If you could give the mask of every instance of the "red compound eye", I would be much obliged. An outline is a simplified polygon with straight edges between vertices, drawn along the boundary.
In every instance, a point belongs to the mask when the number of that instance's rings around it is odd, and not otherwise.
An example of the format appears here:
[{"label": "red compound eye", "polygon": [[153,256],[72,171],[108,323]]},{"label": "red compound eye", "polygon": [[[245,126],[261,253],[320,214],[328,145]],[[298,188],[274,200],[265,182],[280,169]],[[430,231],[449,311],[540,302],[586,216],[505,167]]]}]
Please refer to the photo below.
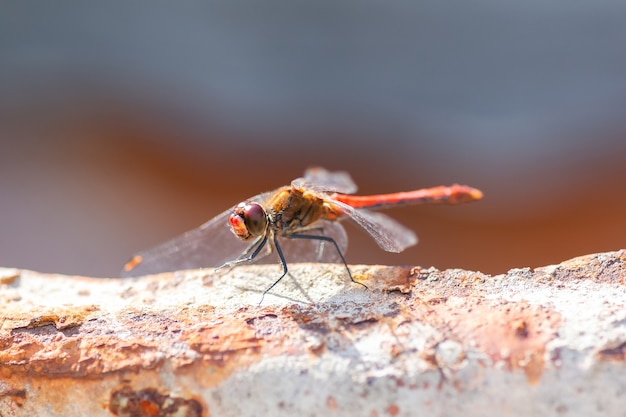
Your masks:
[{"label": "red compound eye", "polygon": [[235,235],[244,240],[254,237],[260,236],[264,233],[267,226],[267,219],[265,211],[261,205],[257,203],[251,203],[245,202],[239,204],[229,218],[229,222],[231,229]]},{"label": "red compound eye", "polygon": [[258,236],[262,235],[265,231],[267,224],[267,217],[265,211],[261,205],[256,203],[249,203],[244,208],[243,215],[245,224],[249,232],[253,236]]}]

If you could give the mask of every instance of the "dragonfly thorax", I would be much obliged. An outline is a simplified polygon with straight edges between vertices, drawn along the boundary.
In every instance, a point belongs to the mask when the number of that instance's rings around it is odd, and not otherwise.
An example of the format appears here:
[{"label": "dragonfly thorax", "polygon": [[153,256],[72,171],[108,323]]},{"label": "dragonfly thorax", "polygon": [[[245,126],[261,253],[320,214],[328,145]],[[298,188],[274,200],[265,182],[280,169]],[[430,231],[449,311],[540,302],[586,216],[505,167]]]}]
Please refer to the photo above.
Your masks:
[{"label": "dragonfly thorax", "polygon": [[269,228],[273,229],[280,235],[289,235],[312,227],[320,220],[329,219],[328,207],[324,204],[324,200],[316,193],[309,192],[295,187],[285,187],[278,191],[268,200],[266,205],[269,224]]},{"label": "dragonfly thorax", "polygon": [[263,235],[265,233],[268,223],[267,215],[263,207],[259,203],[246,202],[242,202],[235,207],[233,212],[229,218],[229,224],[232,232],[238,237],[243,240],[246,240]]}]

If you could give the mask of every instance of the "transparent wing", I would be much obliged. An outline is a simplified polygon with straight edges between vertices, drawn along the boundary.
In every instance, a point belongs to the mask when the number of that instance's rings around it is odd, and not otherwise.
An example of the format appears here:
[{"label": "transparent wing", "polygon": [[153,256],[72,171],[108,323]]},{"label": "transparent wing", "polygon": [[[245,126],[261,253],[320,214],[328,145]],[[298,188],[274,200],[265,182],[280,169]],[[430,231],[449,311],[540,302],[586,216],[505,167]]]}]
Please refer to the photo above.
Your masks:
[{"label": "transparent wing", "polygon": [[371,235],[379,246],[384,250],[390,252],[401,252],[408,247],[415,245],[418,241],[416,234],[411,230],[386,215],[369,211],[362,209],[356,209],[344,203],[326,198],[331,203],[338,206],[343,212]]},{"label": "transparent wing", "polygon": [[346,194],[351,194],[357,191],[357,187],[347,172],[331,172],[319,167],[309,168],[305,173],[304,177],[298,178],[292,181],[292,186],[299,189],[303,188],[309,190],[319,192],[336,192]]},{"label": "transparent wing", "polygon": [[[205,267],[216,267],[237,258],[248,248],[251,243],[240,240],[231,232],[228,223],[228,219],[234,208],[230,208],[198,227],[150,249],[138,253],[132,258],[140,261],[131,271],[122,270],[121,276],[137,276],[154,273]],[[273,192],[268,192],[252,197],[249,201],[262,202]]]},{"label": "transparent wing", "polygon": [[[215,217],[198,227],[153,248],[138,253],[133,259],[138,260],[135,266],[129,271],[123,270],[120,276],[137,276],[155,273],[206,267],[218,267],[227,262],[238,259],[252,243],[240,240],[230,230],[228,223],[228,218],[232,212],[232,208]],[[278,240],[287,262],[339,262],[340,258],[333,244],[321,241],[279,237]],[[347,247],[347,237],[343,226],[336,222],[324,221],[316,223],[316,228],[301,232],[301,234],[320,235],[334,238],[343,254]],[[280,262],[275,252],[268,256],[263,256],[263,252],[255,262],[263,264]],[[270,192],[258,195],[248,200],[262,203],[274,192]],[[272,243],[270,241],[266,249],[271,250]]]},{"label": "transparent wing", "polygon": [[[294,262],[322,262],[337,263],[341,262],[341,258],[337,252],[337,248],[329,242],[318,240],[314,240],[283,237],[279,237],[278,239],[287,263]],[[331,237],[337,244],[341,253],[345,256],[348,244],[348,239],[343,225],[336,221],[317,221],[313,229],[299,231],[298,234],[303,235]],[[277,263],[279,258],[272,256],[273,261]]]}]

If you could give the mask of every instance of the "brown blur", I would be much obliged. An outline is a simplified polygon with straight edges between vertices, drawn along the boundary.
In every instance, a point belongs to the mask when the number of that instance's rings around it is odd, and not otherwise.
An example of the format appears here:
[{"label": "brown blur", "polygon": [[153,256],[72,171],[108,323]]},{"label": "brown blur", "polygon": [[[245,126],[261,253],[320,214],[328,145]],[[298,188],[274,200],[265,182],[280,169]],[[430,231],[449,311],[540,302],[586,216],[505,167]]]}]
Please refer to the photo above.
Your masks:
[{"label": "brown blur", "polygon": [[[327,145],[315,150],[316,138],[271,149],[264,146],[262,141],[249,143],[243,148],[237,146],[237,138],[222,139],[228,146],[181,149],[176,146],[177,132],[168,131],[163,137],[152,125],[133,124],[114,118],[96,121],[64,115],[62,123],[41,124],[37,132],[22,128],[20,142],[2,142],[2,237],[0,241],[3,265],[57,272],[107,276],[115,275],[132,254],[194,227],[247,197],[286,184],[309,166],[317,164],[333,169],[349,170],[363,193],[392,192],[456,181],[466,182],[483,190],[486,198],[479,202],[451,207],[438,205],[407,207],[392,210],[387,213],[415,230],[421,243],[401,254],[389,254],[380,250],[373,241],[355,226],[349,226],[350,248],[347,258],[350,263],[415,264],[443,268],[458,267],[497,273],[514,267],[539,266],[586,253],[624,248],[626,196],[623,186],[626,170],[619,155],[607,155],[605,160],[580,162],[593,165],[592,173],[572,167],[567,186],[557,190],[547,189],[540,183],[517,181],[509,188],[505,172],[477,180],[470,167],[464,176],[452,179],[445,175],[445,167],[438,167],[444,179],[437,181],[424,167],[424,162],[414,163],[396,155],[392,149],[384,153],[358,146],[359,138],[347,136],[336,140],[344,145],[338,149]],[[28,142],[27,135],[45,136],[48,140]]]},{"label": "brown blur", "polygon": [[[45,59],[28,61],[29,45],[4,40],[16,72],[0,79],[0,265],[74,274],[114,276],[136,251],[150,247],[196,226],[247,197],[284,185],[313,165],[350,172],[361,194],[393,192],[455,183],[466,184],[483,190],[483,201],[460,206],[419,206],[394,209],[386,213],[418,232],[420,243],[401,254],[386,254],[357,227],[349,226],[350,248],[346,256],[349,263],[404,264],[478,270],[495,274],[517,267],[535,267],[594,252],[626,248],[626,127],[623,123],[626,82],[618,63],[591,69],[582,77],[588,84],[582,98],[595,91],[594,104],[567,107],[575,100],[564,96],[536,118],[532,112],[521,124],[509,121],[524,110],[501,114],[491,109],[532,108],[534,102],[520,103],[522,96],[544,103],[542,86],[532,84],[545,73],[524,80],[523,96],[500,90],[499,84],[480,88],[488,93],[462,96],[462,91],[433,88],[431,96],[418,94],[394,103],[395,86],[379,102],[375,93],[363,100],[359,94],[378,80],[380,90],[398,76],[419,91],[433,80],[383,58],[380,65],[395,71],[368,71],[368,80],[353,91],[340,89],[360,81],[333,70],[333,57],[320,61],[317,81],[306,74],[317,101],[306,101],[295,93],[285,102],[272,102],[273,92],[256,91],[248,102],[226,87],[229,71],[200,75],[189,84],[208,82],[212,88],[196,91],[141,78],[140,64],[125,75],[123,54],[106,58],[119,60],[114,70],[103,67],[92,73],[74,63],[48,68]],[[468,69],[442,64],[438,69],[462,86],[475,84],[473,80],[463,81]],[[292,88],[289,79],[299,69],[291,67],[290,73],[272,80],[275,91]],[[489,127],[467,121],[482,108],[491,119]],[[520,83],[519,74],[497,72],[504,85]],[[561,81],[571,65],[566,59],[554,70]],[[192,55],[213,62],[199,41]],[[247,86],[265,86],[267,78],[252,79],[244,74]],[[608,83],[608,96],[594,89],[596,79]],[[482,56],[474,56],[474,77],[480,78]],[[184,72],[159,75],[170,81],[185,78]],[[181,68],[194,65],[175,56]],[[128,90],[129,79],[143,85]],[[55,59],[62,63],[66,56],[56,51]],[[428,120],[432,109],[441,119]],[[441,54],[456,52],[444,45]],[[268,62],[276,62],[277,56],[266,56]],[[172,30],[185,33],[182,25]],[[28,9],[17,14],[28,17]]]}]

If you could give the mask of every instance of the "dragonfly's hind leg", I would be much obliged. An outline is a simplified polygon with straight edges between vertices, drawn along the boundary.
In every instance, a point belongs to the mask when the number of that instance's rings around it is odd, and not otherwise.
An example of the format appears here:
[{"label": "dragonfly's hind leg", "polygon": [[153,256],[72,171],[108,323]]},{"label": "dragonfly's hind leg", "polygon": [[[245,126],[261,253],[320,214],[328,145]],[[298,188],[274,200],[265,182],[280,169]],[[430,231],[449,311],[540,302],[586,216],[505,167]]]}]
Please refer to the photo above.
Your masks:
[{"label": "dragonfly's hind leg", "polygon": [[332,238],[327,236],[319,235],[292,234],[291,234],[286,236],[287,238],[302,239],[317,240],[331,243],[335,248],[341,260],[345,267],[349,277],[351,281],[360,285],[367,289],[368,287],[364,284],[354,279],[345,259],[336,241]]},{"label": "dragonfly's hind leg", "polygon": [[[322,262],[324,255],[325,246],[324,243],[328,240],[321,238],[323,239],[314,239],[319,241],[319,245],[318,243],[316,251],[317,258],[317,262]],[[317,227],[315,228],[305,229],[306,232],[319,233],[319,235],[319,236],[324,237],[324,228],[322,227]],[[310,235],[312,239],[318,235]],[[293,235],[290,235],[286,237],[290,237]]]},{"label": "dragonfly's hind leg", "polygon": [[[362,286],[366,289],[369,289],[366,285],[354,279],[342,253],[336,241],[330,237],[319,235],[289,234],[291,235],[284,236],[288,238],[301,239],[318,240],[331,243],[335,248],[341,260],[345,267],[351,281]],[[276,234],[273,238],[272,245],[276,250],[283,268],[283,272],[279,278],[263,292],[259,305],[263,302],[265,295],[275,287],[284,277],[288,272],[287,263],[280,246]],[[257,248],[255,253],[261,249]]]}]

